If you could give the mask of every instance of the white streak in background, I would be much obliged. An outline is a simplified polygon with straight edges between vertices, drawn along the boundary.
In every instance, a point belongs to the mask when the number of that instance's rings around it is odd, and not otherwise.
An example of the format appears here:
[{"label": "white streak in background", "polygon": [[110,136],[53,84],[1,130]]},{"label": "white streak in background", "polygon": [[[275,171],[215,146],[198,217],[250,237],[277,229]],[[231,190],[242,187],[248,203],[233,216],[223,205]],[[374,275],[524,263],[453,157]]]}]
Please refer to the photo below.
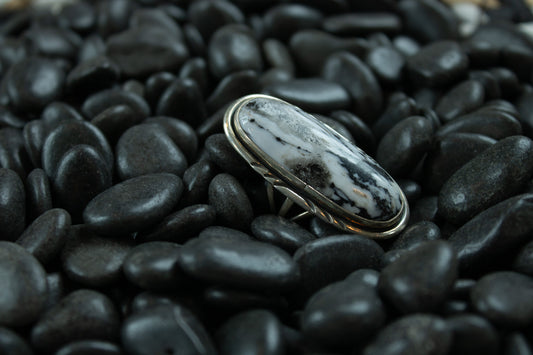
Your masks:
[{"label": "white streak in background", "polygon": [[[312,116],[292,106],[273,100],[262,98],[255,98],[240,109],[238,118],[244,131],[255,144],[275,161],[294,173],[293,167],[295,162],[302,164],[317,162],[326,169],[327,180],[323,186],[316,186],[308,181],[304,181],[347,210],[364,217],[379,220],[386,220],[395,216],[401,210],[401,196],[400,189],[394,181],[376,162],[357,147],[343,139],[335,132],[323,128],[322,124]],[[349,171],[346,166],[347,161],[351,166]]]}]

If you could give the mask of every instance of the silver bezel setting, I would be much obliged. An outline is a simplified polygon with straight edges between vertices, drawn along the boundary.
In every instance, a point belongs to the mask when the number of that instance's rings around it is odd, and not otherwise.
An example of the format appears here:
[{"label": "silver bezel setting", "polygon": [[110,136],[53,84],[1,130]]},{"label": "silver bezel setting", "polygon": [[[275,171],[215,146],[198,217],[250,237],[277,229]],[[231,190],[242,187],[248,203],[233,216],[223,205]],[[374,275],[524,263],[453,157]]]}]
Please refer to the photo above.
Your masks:
[{"label": "silver bezel setting", "polygon": [[[374,238],[385,238],[394,236],[404,229],[408,221],[409,215],[409,209],[407,201],[402,191],[400,190],[402,205],[398,214],[389,220],[381,221],[372,220],[361,217],[343,208],[311,186],[300,179],[284,167],[274,161],[255,144],[247,135],[242,128],[238,119],[240,109],[253,99],[260,98],[275,100],[287,105],[295,106],[280,99],[266,95],[254,94],[242,98],[233,103],[227,110],[224,116],[224,130],[228,139],[237,152],[245,159],[250,166],[278,191],[310,213],[346,232],[355,233]],[[347,144],[353,144],[345,138],[336,134],[333,129],[317,120],[318,124],[332,131]]]}]

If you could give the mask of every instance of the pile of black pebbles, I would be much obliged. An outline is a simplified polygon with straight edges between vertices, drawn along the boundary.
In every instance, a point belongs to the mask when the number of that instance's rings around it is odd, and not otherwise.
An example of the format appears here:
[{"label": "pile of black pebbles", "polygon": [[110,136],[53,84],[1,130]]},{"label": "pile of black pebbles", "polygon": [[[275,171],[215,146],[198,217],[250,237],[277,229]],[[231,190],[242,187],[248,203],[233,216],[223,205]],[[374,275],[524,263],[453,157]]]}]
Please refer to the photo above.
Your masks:
[{"label": "pile of black pebbles", "polygon": [[[530,355],[533,351],[533,100],[533,39],[526,33],[532,12],[520,1],[504,1],[500,8],[483,11],[471,5],[467,14],[435,0],[301,0],[166,0],[49,1],[49,6],[23,7],[0,15],[0,354],[114,355],[119,354],[296,354],[433,355],[480,354]],[[251,93],[266,93],[286,100],[321,118],[371,155],[399,182],[411,205],[410,226],[398,237],[382,241],[346,234],[314,218],[295,223],[270,213],[263,179],[250,168],[231,147],[222,130],[222,114],[233,100]]]}]

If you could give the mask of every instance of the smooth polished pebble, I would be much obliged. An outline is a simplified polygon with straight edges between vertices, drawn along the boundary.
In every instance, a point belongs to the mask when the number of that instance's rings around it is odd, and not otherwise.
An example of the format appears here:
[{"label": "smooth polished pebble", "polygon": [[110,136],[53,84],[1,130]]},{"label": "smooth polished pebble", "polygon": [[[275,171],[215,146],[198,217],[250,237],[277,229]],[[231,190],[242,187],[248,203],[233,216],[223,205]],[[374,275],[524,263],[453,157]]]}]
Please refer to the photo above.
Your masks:
[{"label": "smooth polished pebble", "polygon": [[7,355],[32,355],[33,351],[27,342],[19,335],[13,331],[7,328],[0,327],[0,353]]},{"label": "smooth polished pebble", "polygon": [[71,228],[71,231],[61,252],[62,269],[69,279],[88,287],[104,287],[115,283],[119,281],[122,275],[122,266],[127,255],[132,246],[128,241],[124,240],[101,237],[82,228]]},{"label": "smooth polished pebble", "polygon": [[532,350],[527,339],[522,333],[514,332],[509,335],[505,341],[505,350],[506,354],[517,355],[528,355],[532,353]]},{"label": "smooth polished pebble", "polygon": [[83,340],[70,343],[60,348],[55,354],[58,355],[121,355],[122,352],[119,346],[111,342],[104,341],[98,340]]},{"label": "smooth polished pebble", "polygon": [[108,340],[112,341],[117,338],[119,330],[119,317],[114,305],[110,299],[102,293],[86,289],[79,289],[70,293],[66,296],[55,306],[43,316],[39,320],[33,327],[31,331],[31,342],[35,349],[44,352],[51,352],[71,342],[81,340]]},{"label": "smooth polished pebble", "polygon": [[400,188],[404,194],[408,202],[408,203],[412,203],[419,199],[421,197],[422,193],[422,188],[419,183],[413,180],[409,179],[399,179],[397,182]]},{"label": "smooth polished pebble", "polygon": [[[277,290],[287,288],[295,285],[299,277],[298,265],[292,259],[289,254],[277,247],[266,243],[256,241],[230,238],[207,238],[196,238],[186,243],[181,250],[181,256],[179,263],[182,269],[191,276],[208,282],[246,289],[254,289]],[[239,255],[238,259],[234,255]]]},{"label": "smooth polished pebble", "polygon": [[149,124],[141,124],[132,127],[123,133],[116,145],[116,164],[118,174],[121,180],[125,180],[148,174],[163,173],[171,173],[181,177],[187,168],[187,160],[185,156],[179,148],[160,126]]},{"label": "smooth polished pebble", "polygon": [[223,171],[234,176],[239,177],[248,178],[249,174],[254,173],[244,159],[236,151],[231,144],[225,134],[220,133],[209,136],[205,141],[204,146],[207,153],[207,157],[211,162],[217,166]]},{"label": "smooth polished pebble", "polygon": [[28,174],[25,185],[26,193],[26,201],[28,221],[31,221],[52,208],[52,194],[49,180],[44,170],[38,168],[33,170]]},{"label": "smooth polished pebble", "polygon": [[60,164],[62,163],[63,156],[72,148],[83,144],[93,147],[103,161],[108,173],[112,171],[114,164],[114,159],[113,152],[107,140],[100,130],[90,123],[84,121],[71,120],[61,122],[48,136],[43,146],[42,155],[42,165],[44,170],[51,179],[55,178]]},{"label": "smooth polished pebble", "polygon": [[326,80],[318,78],[302,78],[273,84],[263,89],[262,93],[277,97],[299,107],[305,111],[319,113],[326,113],[334,110],[347,109],[350,104],[350,97],[347,91],[341,85],[330,80]]},{"label": "smooth polished pebble", "polygon": [[144,243],[139,245],[129,251],[123,263],[123,272],[127,279],[135,285],[143,289],[157,291],[174,290],[179,289],[183,281],[183,276],[179,269],[178,262],[180,258],[180,253],[181,245],[174,243],[160,241]]},{"label": "smooth polished pebble", "polygon": [[380,117],[375,121],[371,127],[376,139],[380,139],[382,137],[394,126],[406,118],[420,114],[420,108],[415,100],[402,93],[398,93],[390,96],[386,107]]},{"label": "smooth polished pebble", "polygon": [[66,240],[71,224],[71,218],[68,212],[62,209],[56,208],[47,211],[42,214],[29,225],[17,240],[16,243],[20,245],[35,257],[42,265],[46,265],[56,257],[62,248]]},{"label": "smooth polished pebble", "polygon": [[292,254],[299,248],[305,244],[315,239],[314,235],[303,228],[296,223],[277,215],[260,215],[254,219],[251,225],[251,230],[255,238],[260,241],[270,243],[283,249]]},{"label": "smooth polished pebble", "polygon": [[137,236],[138,239],[144,241],[168,241],[178,243],[182,243],[198,235],[201,231],[215,223],[216,219],[216,211],[213,206],[205,204],[196,204],[181,209],[169,215],[160,223],[152,229]]},{"label": "smooth polished pebble", "polygon": [[106,42],[106,54],[120,67],[121,71],[125,76],[139,78],[145,77],[154,72],[163,71],[175,71],[188,59],[189,55],[188,49],[182,40],[167,30],[158,26],[150,26],[134,27],[109,37]]},{"label": "smooth polished pebble", "polygon": [[484,135],[472,133],[452,133],[436,140],[435,144],[426,157],[424,161],[424,171],[427,187],[436,193],[440,190],[446,181],[459,169],[468,162],[497,142],[497,141]]},{"label": "smooth polished pebble", "polygon": [[31,160],[25,149],[25,140],[22,133],[19,129],[9,127],[0,129],[0,167],[10,169],[14,171],[23,179],[25,178],[27,173],[31,168]]},{"label": "smooth polished pebble", "polygon": [[380,265],[380,260],[383,254],[383,250],[375,241],[358,235],[344,234],[340,234],[317,239],[306,244],[297,250],[294,255],[294,260],[300,268],[302,292],[306,295],[309,296],[321,288],[331,283],[341,280],[355,270],[365,268],[378,269]]},{"label": "smooth polished pebble", "polygon": [[512,136],[504,139],[493,145],[468,162],[451,176],[444,184],[439,195],[439,213],[449,221],[455,224],[462,224],[480,212],[507,198],[512,196],[521,191],[533,174],[533,143],[529,138],[522,136]]},{"label": "smooth polished pebble", "polygon": [[454,133],[468,133],[481,134],[494,139],[499,140],[506,137],[523,134],[520,122],[512,115],[506,112],[490,109],[485,110],[482,108],[475,111],[457,118],[445,124],[438,129],[435,135],[439,138]]},{"label": "smooth polished pebble", "polygon": [[462,76],[466,71],[468,67],[468,58],[459,45],[455,42],[448,40],[435,42],[424,47],[414,55],[408,58],[406,64],[406,69],[411,80],[417,87],[432,87],[448,85],[452,83]]},{"label": "smooth polished pebble", "polygon": [[263,53],[266,61],[271,67],[275,68],[279,68],[290,74],[293,74],[295,70],[294,62],[288,48],[284,43],[280,41],[275,39],[270,38],[263,41],[262,46]]},{"label": "smooth polished pebble", "polygon": [[402,23],[401,19],[396,14],[384,12],[379,13],[375,12],[375,13],[370,12],[368,13],[352,13],[329,16],[330,17],[325,18],[322,24],[324,30],[337,35],[352,36],[363,36],[377,32],[389,34],[398,32],[401,29]]},{"label": "smooth polished pebble", "polygon": [[517,99],[515,103],[516,107],[519,112],[519,119],[525,135],[529,137],[533,137],[533,95],[533,91],[528,91],[530,92],[525,92]]},{"label": "smooth polished pebble", "polygon": [[83,103],[81,110],[86,117],[91,120],[104,111],[109,108],[118,105],[126,105],[138,112],[146,117],[150,115],[150,107],[144,98],[134,93],[123,90],[119,88],[110,88],[95,93],[89,96]]},{"label": "smooth polished pebble", "polygon": [[398,355],[402,354],[417,355],[424,355],[428,354],[437,355],[447,355],[453,340],[453,335],[451,330],[443,319],[433,315],[425,314],[415,314],[402,317],[390,323],[382,330],[378,334],[365,348],[363,352],[364,355]]},{"label": "smooth polished pebble", "polygon": [[82,2],[76,3],[68,4],[61,9],[59,17],[59,25],[64,28],[68,28],[78,33],[83,34],[87,33],[92,30],[93,30],[96,23],[96,18],[95,9],[87,3]]},{"label": "smooth polished pebble", "polygon": [[155,124],[161,127],[183,153],[186,157],[188,162],[191,162],[195,160],[198,150],[198,138],[193,128],[188,124],[182,120],[171,117],[162,116],[148,117],[144,122],[148,124]]},{"label": "smooth polished pebble", "polygon": [[103,158],[96,149],[89,145],[80,144],[73,147],[66,152],[58,163],[56,171],[52,181],[52,186],[56,205],[61,207],[68,211],[75,221],[81,220],[81,214],[89,201],[112,185],[112,172]]},{"label": "smooth polished pebble", "polygon": [[531,277],[510,271],[502,271],[485,275],[476,283],[471,292],[471,301],[475,309],[481,314],[492,322],[502,327],[513,328],[525,327],[533,321],[533,305],[530,300],[533,296],[533,280]]},{"label": "smooth polished pebble", "polygon": [[180,178],[172,174],[166,173],[144,175],[130,179],[113,186],[97,196],[88,204],[83,213],[83,218],[88,227],[98,233],[112,236],[128,234],[148,227],[159,222],[172,211],[178,202],[183,189],[183,184]]},{"label": "smooth polished pebble", "polygon": [[398,6],[400,13],[404,19],[403,24],[407,33],[425,43],[445,39],[454,39],[459,37],[459,21],[451,9],[444,4],[436,0],[404,0]]},{"label": "smooth polished pebble", "polygon": [[29,325],[36,321],[44,309],[46,298],[47,287],[45,271],[39,262],[28,252],[22,247],[14,243],[5,241],[0,241],[0,283],[6,286],[0,298],[0,324],[9,327],[17,327]]},{"label": "smooth polished pebble", "polygon": [[383,98],[380,86],[378,81],[368,66],[356,56],[348,52],[340,52],[331,55],[325,62],[322,72],[322,76],[327,80],[338,83],[346,89],[350,96],[355,114],[362,118],[366,122],[374,120],[381,112],[383,102]]},{"label": "smooth polished pebble", "polygon": [[291,35],[301,30],[320,28],[323,18],[323,16],[321,12],[314,8],[303,4],[280,4],[269,9],[263,16],[263,23],[265,36],[285,41],[289,39]]},{"label": "smooth polished pebble", "polygon": [[394,240],[390,246],[389,250],[400,249],[412,249],[424,242],[434,240],[441,239],[441,232],[439,227],[435,223],[428,221],[422,221],[410,225]]},{"label": "smooth polished pebble", "polygon": [[[533,194],[522,194],[507,199],[485,210],[473,218],[452,234],[448,240],[456,251],[462,273],[477,273],[490,267],[486,260],[493,260],[497,262],[507,253],[515,250],[529,241],[533,226],[530,222],[529,216],[533,214]],[[524,222],[515,223],[519,219]]]},{"label": "smooth polished pebble", "polygon": [[265,310],[252,310],[246,312],[240,313],[228,319],[216,332],[216,338],[220,351],[220,355],[240,355],[251,354],[280,355],[285,353],[285,346],[280,322],[274,314]]},{"label": "smooth polished pebble", "polygon": [[78,48],[81,44],[81,38],[74,32],[67,29],[63,29],[52,26],[43,25],[42,26],[30,28],[23,34],[31,44],[36,54],[44,57],[65,59],[70,60],[75,58]]},{"label": "smooth polished pebble", "polygon": [[485,93],[483,85],[479,82],[475,80],[468,80],[463,82],[462,82],[454,87],[443,96],[438,102],[435,108],[435,111],[443,122],[448,122],[455,118],[470,112],[479,107],[484,103]]},{"label": "smooth polished pebble", "polygon": [[185,62],[181,68],[179,73],[179,77],[183,79],[190,79],[196,82],[201,91],[204,96],[207,95],[211,84],[212,86],[212,80],[209,73],[207,62],[204,58],[200,57],[194,57]]},{"label": "smooth polished pebble", "polygon": [[333,54],[340,51],[346,51],[358,56],[364,56],[367,52],[369,46],[365,39],[359,38],[349,38],[337,37],[321,30],[303,30],[299,31],[292,36],[289,42],[289,48],[293,54],[296,65],[308,74],[319,75],[328,57]]},{"label": "smooth polished pebble", "polygon": [[145,82],[145,98],[148,103],[151,107],[155,107],[157,104],[162,94],[176,78],[176,75],[172,73],[163,71],[152,74],[148,77]]},{"label": "smooth polished pebble", "polygon": [[201,1],[196,1],[189,6],[187,14],[190,22],[197,28],[205,40],[208,40],[217,29],[227,24],[240,23],[244,23],[245,19],[241,9],[231,2],[226,0],[218,1],[214,2],[209,0],[199,0]]},{"label": "smooth polished pebble", "polygon": [[253,70],[259,72],[263,69],[263,61],[260,48],[251,31],[248,27],[241,25],[226,25],[215,32],[210,39],[208,47],[207,57],[210,71],[216,78],[222,78],[229,74],[244,70]]},{"label": "smooth polished pebble", "polygon": [[176,38],[181,38],[183,35],[180,27],[170,15],[166,13],[163,9],[157,8],[152,9],[148,8],[141,8],[134,11],[130,18],[130,27],[135,27],[140,28],[146,26],[148,27],[153,26],[159,27],[164,30],[171,34]]},{"label": "smooth polished pebble", "polygon": [[4,79],[7,93],[11,102],[15,108],[23,112],[38,114],[45,106],[58,98],[63,92],[63,87],[65,80],[65,74],[63,70],[56,65],[51,60],[37,57],[31,57],[20,61],[11,66]]},{"label": "smooth polished pebble", "polygon": [[2,227],[0,230],[0,240],[15,241],[24,230],[26,222],[26,195],[24,185],[19,176],[13,171],[9,169],[0,168],[0,224]]},{"label": "smooth polished pebble", "polygon": [[252,70],[246,70],[230,74],[223,78],[209,96],[206,101],[206,106],[209,114],[215,113],[218,110],[229,104],[233,101],[243,96],[256,93],[260,91],[259,82],[259,78],[256,72]]},{"label": "smooth polished pebble", "polygon": [[127,105],[118,105],[109,107],[93,118],[90,122],[102,132],[107,139],[113,147],[121,135],[129,128],[141,122],[144,118],[142,114],[132,109]]},{"label": "smooth polished pebble", "polygon": [[217,353],[213,343],[209,335],[200,322],[193,313],[183,306],[179,305],[168,305],[145,309],[126,318],[121,327],[121,339],[125,350],[128,354],[137,355],[146,355],[174,353],[213,355]]},{"label": "smooth polished pebble", "polygon": [[372,70],[380,82],[386,85],[392,85],[398,82],[402,77],[403,69],[405,65],[405,59],[402,53],[401,53],[393,47],[386,45],[371,48],[366,57],[366,63]]},{"label": "smooth polished pebble", "polygon": [[373,279],[376,283],[379,276],[378,271],[361,269],[349,275],[345,280],[328,285],[313,295],[304,308],[301,318],[301,327],[304,335],[310,342],[324,344],[329,348],[338,349],[346,349],[365,341],[376,333],[384,326],[386,319],[386,308],[379,297]]},{"label": "smooth polished pebble", "polygon": [[380,276],[378,288],[381,296],[401,313],[412,313],[433,311],[443,304],[452,290],[454,283],[458,276],[458,262],[453,248],[446,241],[429,241],[420,244],[413,249],[403,254],[395,261],[384,268]]},{"label": "smooth polished pebble", "polygon": [[184,188],[183,195],[180,201],[180,206],[189,206],[195,204],[204,203],[208,203],[208,191],[211,180],[217,175],[218,171],[215,165],[206,159],[204,160],[200,160],[196,163],[192,165],[184,172],[183,177]]},{"label": "smooth polished pebble", "polygon": [[348,130],[355,141],[356,145],[368,154],[372,156],[376,146],[376,140],[371,129],[362,119],[351,112],[343,110],[340,110],[331,112],[329,116],[333,119],[339,122],[345,126]]},{"label": "smooth polished pebble", "polygon": [[519,252],[516,256],[513,263],[513,268],[514,270],[533,277],[533,240],[524,246]]},{"label": "smooth polished pebble", "polygon": [[80,63],[69,72],[66,78],[66,86],[67,90],[78,94],[85,95],[110,87],[117,82],[120,74],[120,69],[115,63],[105,56],[99,56]]},{"label": "smooth polished pebble", "polygon": [[217,219],[223,224],[239,230],[246,230],[249,228],[253,218],[253,212],[252,205],[244,189],[239,181],[234,177],[228,174],[223,173],[215,176],[210,182],[208,191],[209,203],[215,208]]},{"label": "smooth polished pebble", "polygon": [[177,78],[163,91],[159,99],[155,110],[157,115],[162,116],[168,116],[180,119],[184,121],[191,126],[196,127],[204,121],[207,116],[207,112],[205,106],[203,96],[200,88],[195,80],[184,78]]},{"label": "smooth polished pebble", "polygon": [[211,226],[206,228],[201,232],[199,233],[198,238],[209,239],[229,239],[238,241],[241,240],[248,241],[254,239],[250,235],[244,232],[229,227],[219,226]]},{"label": "smooth polished pebble", "polygon": [[401,121],[389,130],[382,138],[378,145],[376,155],[376,160],[387,172],[393,176],[405,176],[409,175],[427,152],[429,151],[433,142],[433,128],[430,121],[426,118],[421,116],[412,116]]},{"label": "smooth polished pebble", "polygon": [[453,333],[453,341],[450,350],[450,354],[465,355],[477,353],[480,354],[494,355],[498,354],[499,340],[499,336],[493,325],[486,319],[478,315],[466,313],[452,316],[446,319],[446,323]]}]

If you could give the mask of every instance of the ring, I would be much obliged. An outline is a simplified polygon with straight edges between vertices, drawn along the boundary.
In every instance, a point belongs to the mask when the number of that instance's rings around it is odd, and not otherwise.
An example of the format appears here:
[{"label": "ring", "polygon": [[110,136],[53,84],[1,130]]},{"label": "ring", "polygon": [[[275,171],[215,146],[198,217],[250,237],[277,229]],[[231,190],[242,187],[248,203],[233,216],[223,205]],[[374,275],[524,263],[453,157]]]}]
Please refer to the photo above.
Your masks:
[{"label": "ring", "polygon": [[295,106],[277,98],[265,95],[256,94],[240,98],[227,109],[224,118],[224,131],[230,143],[255,171],[262,175],[267,182],[267,192],[271,208],[275,209],[274,202],[274,189],[282,193],[286,198],[277,214],[284,216],[294,203],[306,210],[292,218],[297,219],[307,215],[314,215],[344,231],[355,233],[374,238],[384,238],[393,236],[403,230],[407,223],[409,215],[408,203],[401,189],[391,176],[374,160],[360,149],[327,125]]}]

